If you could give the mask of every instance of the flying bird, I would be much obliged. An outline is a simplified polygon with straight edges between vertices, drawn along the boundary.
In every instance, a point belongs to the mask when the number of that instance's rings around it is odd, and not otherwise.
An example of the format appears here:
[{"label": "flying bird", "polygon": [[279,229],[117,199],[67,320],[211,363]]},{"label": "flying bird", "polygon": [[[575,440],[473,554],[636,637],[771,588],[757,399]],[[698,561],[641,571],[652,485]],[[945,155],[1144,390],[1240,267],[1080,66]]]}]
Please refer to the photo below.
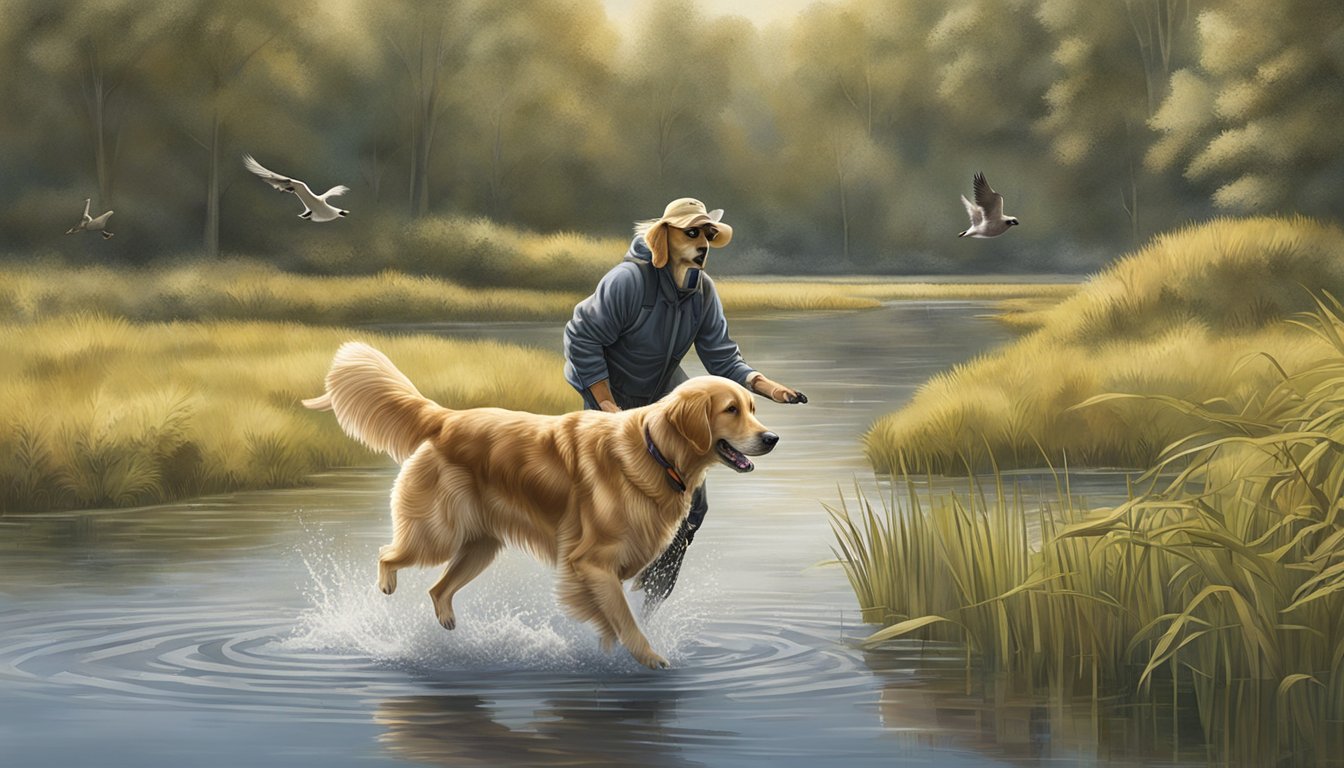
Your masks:
[{"label": "flying bird", "polygon": [[67,235],[83,231],[99,231],[104,239],[110,239],[115,235],[105,229],[109,218],[114,212],[110,210],[95,218],[90,215],[90,209],[91,199],[86,198],[81,222],[67,231]]},{"label": "flying bird", "polygon": [[303,181],[284,176],[269,170],[262,166],[250,155],[244,155],[243,159],[246,169],[258,176],[277,190],[295,194],[305,206],[299,217],[318,223],[325,222],[348,216],[348,211],[334,207],[327,202],[328,198],[345,194],[350,189],[343,185],[333,187],[321,195],[315,195]]},{"label": "flying bird", "polygon": [[1003,197],[990,187],[983,173],[977,172],[974,177],[974,204],[962,194],[961,199],[970,218],[971,226],[957,236],[959,237],[990,238],[999,236],[1020,223],[1016,217],[1003,215]]}]

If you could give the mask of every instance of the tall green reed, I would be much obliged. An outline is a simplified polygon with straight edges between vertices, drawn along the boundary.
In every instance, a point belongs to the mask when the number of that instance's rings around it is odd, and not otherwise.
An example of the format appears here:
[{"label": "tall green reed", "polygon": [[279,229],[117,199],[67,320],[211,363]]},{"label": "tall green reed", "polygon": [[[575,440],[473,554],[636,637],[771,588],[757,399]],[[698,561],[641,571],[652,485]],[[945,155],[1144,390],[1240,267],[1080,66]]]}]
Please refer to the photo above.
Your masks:
[{"label": "tall green reed", "polygon": [[865,640],[870,646],[906,635],[959,640],[991,670],[1010,673],[1056,690],[1090,690],[1093,697],[1119,695],[1152,705],[1163,690],[1189,697],[1211,746],[1225,758],[1327,760],[1344,752],[1344,305],[1327,293],[1316,298],[1316,310],[1292,320],[1325,342],[1331,354],[1290,374],[1269,354],[1247,358],[1241,365],[1269,364],[1277,373],[1279,383],[1235,406],[1227,398],[1196,402],[1175,398],[1117,394],[1096,396],[1076,406],[1083,410],[1112,400],[1145,398],[1190,418],[1202,428],[1167,447],[1128,500],[1112,508],[1087,511],[1071,504],[1066,471],[1055,503],[1024,510],[1019,493],[1008,493],[996,468],[993,495],[939,489],[928,479],[923,495],[904,471],[905,502],[893,495],[878,512],[859,494],[859,509],[831,509],[838,554],[868,620],[889,625]]}]

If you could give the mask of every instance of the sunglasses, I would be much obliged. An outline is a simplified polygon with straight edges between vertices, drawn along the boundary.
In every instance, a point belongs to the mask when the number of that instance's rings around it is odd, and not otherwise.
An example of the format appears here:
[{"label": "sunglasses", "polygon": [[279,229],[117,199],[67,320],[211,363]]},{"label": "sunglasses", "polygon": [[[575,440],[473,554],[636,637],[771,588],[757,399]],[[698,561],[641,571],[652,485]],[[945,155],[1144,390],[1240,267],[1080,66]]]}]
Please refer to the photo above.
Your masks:
[{"label": "sunglasses", "polygon": [[714,241],[719,232],[716,227],[709,226],[703,227],[693,227],[681,230],[689,239],[698,239],[701,233],[704,233],[708,241]]}]

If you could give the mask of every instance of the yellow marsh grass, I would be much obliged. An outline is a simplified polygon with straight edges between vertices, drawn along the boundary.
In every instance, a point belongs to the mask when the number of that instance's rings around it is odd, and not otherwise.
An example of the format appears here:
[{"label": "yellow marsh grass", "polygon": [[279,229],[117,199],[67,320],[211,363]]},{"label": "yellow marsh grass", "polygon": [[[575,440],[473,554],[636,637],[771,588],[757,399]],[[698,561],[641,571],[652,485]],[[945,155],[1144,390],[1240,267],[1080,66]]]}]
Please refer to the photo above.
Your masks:
[{"label": "yellow marsh grass", "polygon": [[[1033,301],[1033,306],[1052,305],[1078,290],[1076,285],[1044,284],[977,284],[909,283],[887,282],[877,278],[867,282],[797,281],[760,281],[725,278],[715,282],[727,311],[802,310],[845,310],[875,308],[885,301],[935,299],[1001,300]],[[1010,311],[1019,311],[1014,304]]]},{"label": "yellow marsh grass", "polygon": [[319,324],[544,319],[566,318],[581,295],[540,291],[467,288],[444,280],[387,272],[371,276],[326,277],[293,274],[256,262],[199,263],[154,269],[0,267],[0,321],[31,321],[87,311],[140,321],[183,320],[281,320]]},{"label": "yellow marsh grass", "polygon": [[1145,400],[1111,401],[1086,410],[1071,407],[1104,391],[1162,395],[1198,402],[1217,397],[1239,402],[1272,386],[1280,374],[1256,353],[1269,350],[1286,366],[1300,366],[1326,353],[1322,341],[1283,322],[1283,318],[1312,306],[1307,288],[1344,290],[1344,231],[1301,217],[1220,220],[1163,236],[1080,287],[1074,295],[1047,309],[1030,308],[1023,326],[1040,328],[1004,349],[976,358],[928,381],[906,407],[877,421],[865,437],[866,452],[878,471],[892,472],[904,458],[914,470],[962,471],[965,461],[986,468],[988,450],[1006,467],[1040,464],[1042,448],[1052,460],[1089,465],[1149,466],[1164,445],[1196,428],[1197,420]]},{"label": "yellow marsh grass", "polygon": [[[290,273],[257,261],[203,262],[147,269],[115,269],[103,267],[0,266],[0,322],[22,322],[87,312],[142,321],[193,320],[257,320],[288,321],[324,325],[372,322],[409,322],[528,320],[564,322],[585,293],[491,288],[471,288],[437,278],[417,277],[395,272],[353,276],[319,276]],[[777,310],[848,310],[877,307],[881,300],[901,298],[994,298],[1029,295],[1064,296],[1072,286],[854,284],[728,281],[716,282],[728,313],[744,313]]]},{"label": "yellow marsh grass", "polygon": [[563,379],[558,355],[496,343],[451,341],[422,336],[393,336],[274,323],[185,323],[134,325],[120,319],[82,315],[32,324],[0,326],[0,403],[0,511],[136,505],[219,491],[295,484],[311,473],[331,466],[374,463],[381,460],[342,434],[331,415],[306,411],[297,400],[319,393],[332,356],[341,342],[358,337],[385,351],[426,395],[449,407],[497,406],[546,413],[565,412],[581,405]]},{"label": "yellow marsh grass", "polygon": [[925,502],[914,482],[906,480],[906,503],[892,496],[879,513],[860,494],[857,509],[831,509],[839,556],[868,620],[890,625],[868,638],[873,644],[908,635],[961,640],[990,667],[1065,692],[1083,688],[1100,697],[1123,695],[1156,705],[1155,679],[1170,696],[1192,693],[1206,738],[1219,754],[1257,764],[1324,762],[1344,747],[1344,557],[1344,307],[1327,295],[1302,325],[1328,352],[1300,367],[1266,360],[1284,372],[1275,383],[1236,406],[1224,400],[1204,403],[1164,397],[1098,396],[1083,409],[1136,399],[1189,418],[1196,428],[1167,447],[1137,492],[1118,507],[1085,512],[1072,505],[1065,476],[1055,504],[1030,511],[999,482],[987,494],[971,479],[965,492],[925,488]]}]

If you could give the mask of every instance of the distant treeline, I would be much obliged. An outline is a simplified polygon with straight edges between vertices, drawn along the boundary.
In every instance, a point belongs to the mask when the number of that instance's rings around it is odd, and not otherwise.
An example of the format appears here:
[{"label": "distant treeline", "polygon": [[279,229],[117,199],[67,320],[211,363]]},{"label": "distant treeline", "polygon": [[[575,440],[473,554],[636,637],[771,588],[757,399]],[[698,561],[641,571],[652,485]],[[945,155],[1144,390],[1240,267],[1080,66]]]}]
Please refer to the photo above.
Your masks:
[{"label": "distant treeline", "polygon": [[[426,216],[483,217],[527,229],[577,231],[597,239],[627,234],[632,220],[656,216],[669,199],[689,194],[726,210],[738,236],[714,266],[719,272],[974,271],[1090,270],[1158,231],[1218,213],[1299,213],[1337,219],[1344,198],[1344,4],[1336,0],[857,0],[816,4],[790,21],[763,28],[687,0],[656,2],[629,30],[614,27],[598,0],[339,0],[0,0],[0,253],[60,253],[70,260],[139,263],[185,253],[243,253],[283,259],[295,245],[386,243]],[[278,195],[241,168],[243,152],[320,190],[344,182],[352,218],[321,226],[300,221],[298,201]],[[953,237],[967,222],[959,201],[982,170],[1024,225],[999,240],[972,243]],[[61,236],[77,220],[86,196],[98,211],[113,208],[112,239]]]}]

